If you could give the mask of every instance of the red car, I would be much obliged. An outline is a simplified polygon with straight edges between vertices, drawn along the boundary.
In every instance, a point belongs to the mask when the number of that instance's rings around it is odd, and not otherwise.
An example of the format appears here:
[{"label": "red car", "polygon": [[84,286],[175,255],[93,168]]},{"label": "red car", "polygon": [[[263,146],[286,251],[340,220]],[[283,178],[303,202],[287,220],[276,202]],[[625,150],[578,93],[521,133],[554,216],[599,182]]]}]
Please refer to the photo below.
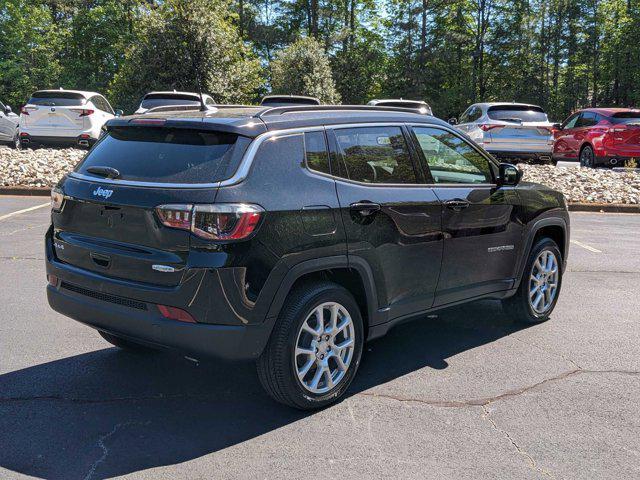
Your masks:
[{"label": "red car", "polygon": [[579,160],[581,165],[587,167],[623,165],[627,159],[636,158],[640,165],[640,110],[624,108],[589,108],[574,113],[554,131],[553,159],[557,161],[566,160]]}]

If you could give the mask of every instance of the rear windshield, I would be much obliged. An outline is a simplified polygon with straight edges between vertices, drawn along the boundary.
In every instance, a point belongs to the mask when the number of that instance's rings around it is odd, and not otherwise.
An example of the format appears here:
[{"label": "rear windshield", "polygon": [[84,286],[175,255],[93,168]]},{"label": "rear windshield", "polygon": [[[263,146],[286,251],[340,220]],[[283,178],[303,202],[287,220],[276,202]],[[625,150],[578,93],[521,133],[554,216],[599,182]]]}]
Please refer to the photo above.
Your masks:
[{"label": "rear windshield", "polygon": [[69,92],[51,92],[43,91],[41,92],[35,92],[28,101],[28,104],[48,106],[72,106],[85,105],[86,99],[80,94]]},{"label": "rear windshield", "polygon": [[182,105],[200,105],[200,99],[191,95],[169,94],[155,94],[153,95],[147,95],[142,101],[141,108],[149,109],[161,106]]},{"label": "rear windshield", "polygon": [[542,108],[533,106],[493,106],[488,108],[488,117],[494,120],[520,122],[547,122],[548,120],[547,115]]},{"label": "rear windshield", "polygon": [[87,172],[88,167],[104,166],[114,168],[120,173],[119,179],[126,180],[159,183],[179,183],[192,184],[217,182],[231,177],[237,168],[246,149],[251,142],[249,138],[227,133],[175,128],[141,127],[116,127],[111,129],[95,146],[81,163],[76,167],[75,171],[86,175],[94,175]]},{"label": "rear windshield", "polygon": [[612,119],[612,123],[617,124],[632,124],[630,125],[640,124],[640,112],[621,112],[613,115]]}]

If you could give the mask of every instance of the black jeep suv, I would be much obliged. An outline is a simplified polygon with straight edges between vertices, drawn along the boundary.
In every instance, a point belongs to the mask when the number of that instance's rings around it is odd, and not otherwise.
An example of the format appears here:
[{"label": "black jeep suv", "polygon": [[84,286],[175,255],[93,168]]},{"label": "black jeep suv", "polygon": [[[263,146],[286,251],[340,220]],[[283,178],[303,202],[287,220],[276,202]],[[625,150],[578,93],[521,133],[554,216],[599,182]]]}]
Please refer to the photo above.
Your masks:
[{"label": "black jeep suv", "polygon": [[499,163],[462,134],[436,118],[387,107],[290,106],[286,107],[239,107],[116,118],[107,123],[107,131],[79,165],[52,191],[52,225],[46,235],[48,302],[57,311],[98,330],[108,342],[126,349],[170,348],[194,358],[214,357],[231,360],[256,360],[259,377],[266,391],[277,401],[302,409],[319,408],[342,397],[356,374],[365,342],[381,336],[398,323],[450,305],[485,298],[501,299],[514,319],[532,323],[547,320],[558,298],[568,250],[569,220],[563,195],[540,185],[521,183],[517,168]]}]

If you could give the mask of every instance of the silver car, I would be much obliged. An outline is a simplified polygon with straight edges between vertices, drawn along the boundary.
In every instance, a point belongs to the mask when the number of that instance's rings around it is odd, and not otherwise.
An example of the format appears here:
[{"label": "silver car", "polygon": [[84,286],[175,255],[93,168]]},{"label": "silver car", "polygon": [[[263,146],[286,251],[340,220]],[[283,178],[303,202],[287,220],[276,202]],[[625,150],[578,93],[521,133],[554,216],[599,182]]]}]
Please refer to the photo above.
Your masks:
[{"label": "silver car", "polygon": [[553,128],[554,124],[550,122],[544,110],[540,106],[518,103],[478,103],[472,105],[463,113],[458,121],[451,118],[450,122],[473,139],[477,143],[498,159],[511,162],[523,161],[539,163],[553,163],[552,155],[553,143]]},{"label": "silver car", "polygon": [[19,148],[20,144],[19,135],[19,116],[13,112],[11,108],[0,101],[0,143],[6,143],[13,148]]}]

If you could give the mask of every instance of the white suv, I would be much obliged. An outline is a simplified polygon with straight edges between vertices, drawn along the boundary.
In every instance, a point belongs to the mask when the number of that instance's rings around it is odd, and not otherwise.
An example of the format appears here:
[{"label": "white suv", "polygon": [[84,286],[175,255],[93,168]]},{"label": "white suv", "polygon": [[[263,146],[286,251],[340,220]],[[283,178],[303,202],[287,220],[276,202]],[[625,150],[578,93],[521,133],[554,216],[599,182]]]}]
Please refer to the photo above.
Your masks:
[{"label": "white suv", "polygon": [[465,133],[495,157],[503,161],[514,163],[521,161],[537,163],[552,163],[553,133],[554,124],[549,121],[546,112],[540,107],[535,105],[515,103],[499,103],[480,103],[472,105],[462,114],[458,122],[453,118],[449,122]]},{"label": "white suv", "polygon": [[109,120],[122,113],[121,111],[115,112],[105,97],[97,93],[81,91],[58,89],[60,90],[43,90],[33,93],[27,104],[21,109],[20,122],[20,141],[23,146],[33,146],[41,144],[76,145],[83,147],[90,147],[96,142],[100,135],[103,125]]}]

